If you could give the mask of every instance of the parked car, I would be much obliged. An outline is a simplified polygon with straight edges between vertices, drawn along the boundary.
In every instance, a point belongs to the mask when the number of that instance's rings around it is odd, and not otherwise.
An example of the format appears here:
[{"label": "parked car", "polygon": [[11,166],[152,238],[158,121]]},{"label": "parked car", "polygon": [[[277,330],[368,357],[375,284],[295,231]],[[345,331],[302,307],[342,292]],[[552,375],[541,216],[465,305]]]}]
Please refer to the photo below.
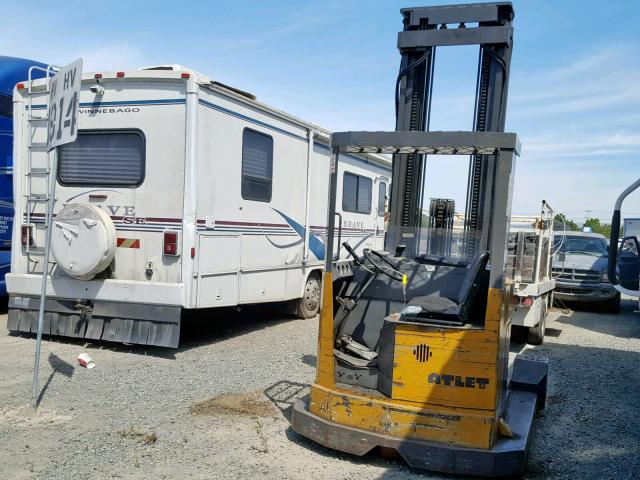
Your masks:
[{"label": "parked car", "polygon": [[556,287],[554,293],[554,299],[575,302],[586,303],[603,307],[607,312],[616,313],[620,312],[620,294],[609,281],[607,273],[608,253],[608,245],[604,236],[596,233],[567,231],[556,233],[554,240],[554,256],[552,266],[552,271],[556,281]]}]

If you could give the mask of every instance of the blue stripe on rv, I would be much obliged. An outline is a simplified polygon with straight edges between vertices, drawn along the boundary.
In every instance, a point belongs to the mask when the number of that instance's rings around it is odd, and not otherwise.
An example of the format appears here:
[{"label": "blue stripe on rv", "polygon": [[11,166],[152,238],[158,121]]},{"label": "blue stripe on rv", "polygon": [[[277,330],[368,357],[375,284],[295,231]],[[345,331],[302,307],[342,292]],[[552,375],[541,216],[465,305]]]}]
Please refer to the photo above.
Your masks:
[{"label": "blue stripe on rv", "polygon": [[306,142],[308,138],[290,132],[283,129],[267,123],[223,107],[214,104],[203,99],[199,99],[199,103],[204,106],[252,123],[272,130],[283,134]]},{"label": "blue stripe on rv", "polygon": [[[165,105],[186,104],[186,99],[167,99],[145,100],[110,101],[100,102],[81,102],[79,106],[81,108],[92,108],[122,106],[132,106],[155,105]],[[35,110],[46,109],[46,105],[42,104],[34,105],[31,108]]]},{"label": "blue stripe on rv", "polygon": [[[305,142],[309,142],[307,138],[293,133],[267,123],[223,107],[214,104],[203,99],[199,99],[199,103],[204,106],[252,123]],[[367,164],[373,164],[365,158],[359,157],[349,154],[341,153],[341,155]],[[315,145],[326,150],[330,151],[330,146],[322,143],[314,142]],[[389,170],[391,169],[378,164],[374,164],[385,170]]]},{"label": "blue stripe on rv", "polygon": [[[199,98],[199,103],[206,107],[266,128],[299,140],[304,142],[308,142],[307,138],[254,118],[212,103]],[[185,99],[157,99],[155,100],[134,100],[122,101],[100,102],[80,102],[80,108],[93,108],[123,106],[171,105],[187,104]],[[386,167],[370,161],[365,158],[343,153],[340,155],[367,164],[374,164],[385,170],[391,171],[390,167]],[[313,143],[320,148],[330,151],[330,146],[319,142]],[[45,109],[47,105],[33,105],[31,108],[35,110]]]}]

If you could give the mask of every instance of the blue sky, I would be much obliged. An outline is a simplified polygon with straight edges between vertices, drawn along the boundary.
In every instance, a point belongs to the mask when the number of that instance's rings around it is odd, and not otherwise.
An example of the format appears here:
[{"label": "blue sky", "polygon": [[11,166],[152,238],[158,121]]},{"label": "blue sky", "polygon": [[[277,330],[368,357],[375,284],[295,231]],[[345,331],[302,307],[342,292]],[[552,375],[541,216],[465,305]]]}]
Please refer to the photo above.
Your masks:
[{"label": "blue sky", "polygon": [[[400,59],[396,46],[396,34],[401,28],[400,7],[446,3],[426,1],[386,1],[268,2],[168,1],[50,2],[17,2],[3,0],[3,33],[0,37],[0,54],[22,56],[63,65],[82,55],[86,70],[115,70],[165,63],[184,64],[215,79],[255,93],[260,100],[333,130],[394,129],[393,90]],[[640,2],[631,0],[614,2],[574,0],[553,1],[527,0],[514,1],[516,30],[507,116],[507,130],[519,133],[524,147],[517,166],[513,208],[516,214],[536,213],[543,198],[557,209],[581,222],[587,213],[607,220],[617,194],[640,173],[640,35],[636,24],[640,14]],[[469,129],[471,124],[476,52],[470,46],[458,49],[440,49],[437,57],[432,129]],[[463,159],[433,159],[434,172],[427,185],[427,196],[451,196],[461,205],[467,162]],[[640,192],[628,198],[624,214],[640,216]]]}]

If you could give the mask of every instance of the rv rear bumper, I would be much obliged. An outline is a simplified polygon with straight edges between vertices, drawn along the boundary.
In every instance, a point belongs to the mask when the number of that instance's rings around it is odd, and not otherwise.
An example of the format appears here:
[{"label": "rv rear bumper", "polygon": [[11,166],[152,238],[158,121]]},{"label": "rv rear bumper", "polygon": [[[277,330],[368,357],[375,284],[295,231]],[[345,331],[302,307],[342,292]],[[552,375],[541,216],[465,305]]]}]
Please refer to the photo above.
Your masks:
[{"label": "rv rear bumper", "polygon": [[[44,334],[118,342],[150,345],[174,348],[178,346],[180,329],[182,290],[182,284],[169,284],[99,280],[83,282],[71,279],[54,277],[48,281],[47,296],[43,329]],[[9,292],[8,330],[36,334],[38,325],[39,296],[41,276],[37,275],[8,274],[7,281]]]},{"label": "rv rear bumper", "polygon": [[[183,306],[183,283],[148,282],[110,279],[82,281],[67,277],[54,277],[48,277],[47,296],[55,298],[68,298],[88,300],[96,300],[132,303],[179,306]],[[25,274],[7,273],[6,278],[7,290],[10,295],[33,296],[40,296],[42,275],[36,274]]]}]

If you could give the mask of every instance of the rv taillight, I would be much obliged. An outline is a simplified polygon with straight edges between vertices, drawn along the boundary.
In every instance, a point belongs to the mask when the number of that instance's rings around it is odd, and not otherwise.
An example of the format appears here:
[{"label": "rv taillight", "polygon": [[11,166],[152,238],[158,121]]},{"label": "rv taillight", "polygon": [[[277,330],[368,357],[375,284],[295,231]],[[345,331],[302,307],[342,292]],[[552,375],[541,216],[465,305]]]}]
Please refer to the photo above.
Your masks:
[{"label": "rv taillight", "polygon": [[32,227],[30,226],[24,225],[22,226],[21,227],[21,245],[24,247],[29,246],[33,246],[33,242]]},{"label": "rv taillight", "polygon": [[25,88],[25,84],[21,82],[19,83],[17,83],[16,86],[17,89],[23,89]]},{"label": "rv taillight", "polygon": [[163,253],[166,255],[178,256],[178,233],[174,231],[164,231]]},{"label": "rv taillight", "polygon": [[516,306],[520,304],[521,300],[521,298],[519,296],[515,295],[513,296],[512,297],[512,302],[511,300],[512,305],[516,305]]},{"label": "rv taillight", "polygon": [[531,307],[533,305],[534,301],[532,297],[528,296],[522,299],[522,305],[527,308]]},{"label": "rv taillight", "polygon": [[190,74],[188,73],[182,73],[181,76],[182,79],[188,79],[190,78]]},{"label": "rv taillight", "polygon": [[95,79],[101,79],[103,77],[102,73],[96,73],[94,76]]},{"label": "rv taillight", "polygon": [[121,71],[120,71],[116,73],[116,76],[119,78],[121,78],[125,76],[125,72]]}]

